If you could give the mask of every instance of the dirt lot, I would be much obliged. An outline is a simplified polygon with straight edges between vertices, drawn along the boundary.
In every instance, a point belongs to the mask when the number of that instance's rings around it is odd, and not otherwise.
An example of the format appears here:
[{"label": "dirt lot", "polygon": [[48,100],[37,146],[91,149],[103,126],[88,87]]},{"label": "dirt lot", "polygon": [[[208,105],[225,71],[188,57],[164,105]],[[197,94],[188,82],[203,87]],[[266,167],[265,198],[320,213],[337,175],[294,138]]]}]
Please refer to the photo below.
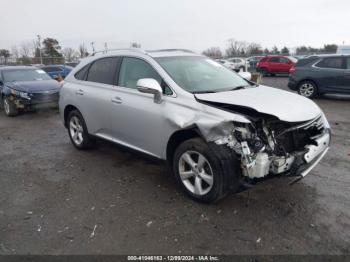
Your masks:
[{"label": "dirt lot", "polygon": [[[100,143],[98,149],[82,153],[73,148],[57,112],[42,112],[26,114],[15,118],[7,118],[0,111],[0,254],[233,254],[350,254],[350,248],[350,98],[323,98],[315,101],[325,112],[333,129],[332,148],[323,161],[305,179],[291,186],[285,178],[270,180],[240,194],[232,195],[215,205],[204,205],[191,201],[178,190],[170,173],[162,164],[108,143]],[[287,77],[265,78],[265,84],[286,89]]]}]

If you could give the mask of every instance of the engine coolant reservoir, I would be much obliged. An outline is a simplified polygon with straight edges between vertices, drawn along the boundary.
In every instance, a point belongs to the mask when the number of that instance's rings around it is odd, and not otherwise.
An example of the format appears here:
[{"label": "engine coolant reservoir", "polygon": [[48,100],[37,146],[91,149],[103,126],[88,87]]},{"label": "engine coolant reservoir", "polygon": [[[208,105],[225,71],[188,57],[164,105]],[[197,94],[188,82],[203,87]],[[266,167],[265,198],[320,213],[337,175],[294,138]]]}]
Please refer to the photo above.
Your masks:
[{"label": "engine coolant reservoir", "polygon": [[249,177],[252,178],[261,178],[266,176],[269,172],[270,163],[269,158],[267,153],[258,153],[255,159],[255,165],[249,169]]}]

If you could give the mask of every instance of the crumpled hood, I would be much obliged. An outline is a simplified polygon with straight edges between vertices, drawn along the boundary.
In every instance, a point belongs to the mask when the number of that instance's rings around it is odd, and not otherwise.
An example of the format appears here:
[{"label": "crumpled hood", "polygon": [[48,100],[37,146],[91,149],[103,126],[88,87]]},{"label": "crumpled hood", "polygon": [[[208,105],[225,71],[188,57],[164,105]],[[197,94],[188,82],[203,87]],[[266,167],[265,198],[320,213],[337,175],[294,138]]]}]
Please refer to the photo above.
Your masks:
[{"label": "crumpled hood", "polygon": [[245,107],[253,109],[261,113],[272,115],[283,121],[290,122],[299,122],[311,120],[321,114],[320,108],[311,100],[290,92],[281,90],[274,88],[260,85],[260,86],[254,88],[250,88],[233,91],[215,93],[199,94],[194,95],[197,99],[206,102],[212,102],[225,104]]},{"label": "crumpled hood", "polygon": [[9,82],[5,83],[7,87],[8,87],[15,90],[28,93],[38,93],[48,91],[59,91],[61,87],[61,85],[55,80],[45,80],[41,81],[33,81]]}]

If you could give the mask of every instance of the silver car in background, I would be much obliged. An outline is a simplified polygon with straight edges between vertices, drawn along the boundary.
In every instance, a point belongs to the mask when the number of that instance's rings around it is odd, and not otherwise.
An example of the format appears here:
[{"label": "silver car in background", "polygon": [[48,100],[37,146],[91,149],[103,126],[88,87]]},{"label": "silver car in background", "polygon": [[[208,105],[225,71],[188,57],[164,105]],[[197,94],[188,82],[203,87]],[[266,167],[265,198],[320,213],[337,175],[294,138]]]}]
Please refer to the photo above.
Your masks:
[{"label": "silver car in background", "polygon": [[66,78],[60,94],[60,112],[72,143],[77,149],[86,149],[94,146],[97,137],[117,143],[160,159],[167,160],[173,171],[176,180],[186,193],[195,200],[206,202],[213,202],[255,180],[261,180],[272,175],[304,177],[318,163],[328,150],[330,141],[330,127],[323,113],[313,101],[288,92],[269,87],[256,85],[211,59],[186,50],[167,50],[145,51],[131,49],[115,51],[92,56],[82,61]]}]

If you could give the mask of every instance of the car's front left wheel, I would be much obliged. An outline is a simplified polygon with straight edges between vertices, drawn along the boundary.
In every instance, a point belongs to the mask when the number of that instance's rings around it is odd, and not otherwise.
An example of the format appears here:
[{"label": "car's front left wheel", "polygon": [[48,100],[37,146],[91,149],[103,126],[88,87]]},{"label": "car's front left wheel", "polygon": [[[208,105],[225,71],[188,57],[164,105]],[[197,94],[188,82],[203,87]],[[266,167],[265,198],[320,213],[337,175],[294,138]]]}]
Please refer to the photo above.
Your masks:
[{"label": "car's front left wheel", "polygon": [[19,115],[17,114],[19,113],[17,108],[15,104],[10,100],[6,97],[7,98],[4,98],[2,103],[3,105],[4,111],[6,115],[6,116],[11,117]]},{"label": "car's front left wheel", "polygon": [[238,160],[227,147],[221,147],[214,145],[210,145],[200,138],[194,138],[184,142],[176,149],[173,160],[173,171],[177,181],[185,192],[193,199],[202,202],[209,203],[214,202],[226,196],[231,190],[236,191],[239,186],[240,168]]},{"label": "car's front left wheel", "polygon": [[77,110],[72,110],[68,115],[67,121],[68,125],[68,132],[72,143],[76,148],[81,150],[86,149],[92,148],[95,144],[95,139],[90,136],[87,129],[86,124],[83,117],[79,111]]}]

